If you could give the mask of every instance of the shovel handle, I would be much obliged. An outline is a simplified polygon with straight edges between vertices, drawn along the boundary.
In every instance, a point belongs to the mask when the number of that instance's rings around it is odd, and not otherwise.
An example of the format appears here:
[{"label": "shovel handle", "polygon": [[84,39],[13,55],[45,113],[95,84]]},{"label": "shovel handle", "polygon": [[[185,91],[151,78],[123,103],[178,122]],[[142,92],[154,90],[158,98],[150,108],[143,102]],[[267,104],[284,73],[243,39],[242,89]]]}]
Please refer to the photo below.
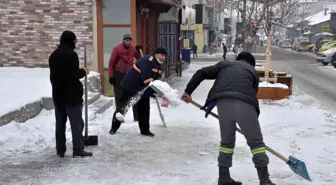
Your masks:
[{"label": "shovel handle", "polygon": [[[84,81],[85,91],[85,104],[84,102],[85,110],[85,121],[84,119],[85,127],[85,136],[87,139],[88,135],[88,101],[87,103],[88,99],[88,95],[87,80],[88,82],[87,78],[87,74],[86,72]],[[87,67],[87,58],[86,54],[87,56],[86,46],[84,46],[84,67]]]},{"label": "shovel handle", "polygon": [[[285,157],[276,151],[269,147],[270,146],[265,145],[266,150],[268,151],[279,158],[280,159],[287,163],[290,161]],[[196,102],[195,101],[191,101],[190,103],[199,108],[202,108],[202,106]],[[210,112],[211,113],[209,114],[217,119],[220,117],[216,114],[212,112]],[[243,134],[240,128],[237,128],[237,132],[238,132],[243,135]]]}]

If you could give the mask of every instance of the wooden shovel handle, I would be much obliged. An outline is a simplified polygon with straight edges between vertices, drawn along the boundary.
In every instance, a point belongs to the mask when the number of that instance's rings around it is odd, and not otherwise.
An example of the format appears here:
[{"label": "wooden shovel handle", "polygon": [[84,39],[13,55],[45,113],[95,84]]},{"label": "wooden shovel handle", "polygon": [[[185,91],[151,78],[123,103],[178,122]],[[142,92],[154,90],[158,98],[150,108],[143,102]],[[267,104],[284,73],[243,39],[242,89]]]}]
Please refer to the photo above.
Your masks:
[{"label": "wooden shovel handle", "polygon": [[[288,163],[289,161],[288,159],[276,151],[269,147],[270,146],[265,145],[266,150],[273,154],[285,162]],[[202,108],[202,106],[196,102],[195,101],[191,101],[190,103],[199,108]],[[217,119],[219,118],[218,115],[212,112],[210,112],[210,115],[216,118]],[[240,128],[237,128],[237,132],[238,132],[243,135],[243,134]]]}]

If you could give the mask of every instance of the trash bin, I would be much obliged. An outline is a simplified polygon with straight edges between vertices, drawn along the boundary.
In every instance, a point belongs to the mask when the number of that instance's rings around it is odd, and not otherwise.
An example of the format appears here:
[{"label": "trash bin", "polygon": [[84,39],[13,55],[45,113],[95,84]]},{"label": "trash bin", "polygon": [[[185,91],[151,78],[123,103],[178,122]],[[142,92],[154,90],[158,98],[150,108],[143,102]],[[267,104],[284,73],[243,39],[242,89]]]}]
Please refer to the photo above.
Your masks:
[{"label": "trash bin", "polygon": [[182,61],[190,63],[191,61],[191,56],[190,58],[191,50],[190,48],[183,48],[181,49],[182,57]]}]

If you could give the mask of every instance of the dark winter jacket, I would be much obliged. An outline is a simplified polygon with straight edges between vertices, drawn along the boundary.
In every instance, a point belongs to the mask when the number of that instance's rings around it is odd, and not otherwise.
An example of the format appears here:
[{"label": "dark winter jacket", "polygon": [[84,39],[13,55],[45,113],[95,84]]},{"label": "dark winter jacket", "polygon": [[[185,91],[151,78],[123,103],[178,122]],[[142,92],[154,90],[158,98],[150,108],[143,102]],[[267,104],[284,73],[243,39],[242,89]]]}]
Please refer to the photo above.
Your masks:
[{"label": "dark winter jacket", "polygon": [[[145,88],[147,86],[148,86],[151,81],[161,78],[162,71],[161,66],[156,60],[154,56],[152,55],[146,55],[138,60],[133,66],[127,73],[123,79],[122,84],[121,84],[123,89],[124,88],[132,92],[138,92]],[[153,93],[152,92],[150,88],[149,90],[145,92],[144,96],[149,96]]]},{"label": "dark winter jacket", "polygon": [[258,100],[256,97],[258,89],[259,82],[259,78],[255,68],[251,65],[244,61],[228,62],[223,62],[223,61],[211,66],[202,68],[195,73],[192,78],[189,82],[185,90],[190,96],[197,87],[203,80],[208,79],[215,80],[214,84],[209,93],[206,102],[207,105],[209,101],[225,98],[229,98],[238,99],[246,102],[254,106],[258,114],[260,113]]},{"label": "dark winter jacket", "polygon": [[127,48],[124,43],[121,43],[119,44],[113,48],[111,56],[110,55],[108,70],[109,76],[111,79],[114,75],[114,72],[117,71],[124,74],[132,67],[136,60],[140,58],[140,54],[137,51],[134,46],[131,45],[131,46]]},{"label": "dark winter jacket", "polygon": [[49,58],[50,78],[51,83],[52,87],[52,95],[55,106],[72,106],[81,105],[83,102],[82,95],[83,97],[83,86],[79,79],[83,78],[85,75],[85,70],[79,68],[79,59],[77,54],[74,50],[75,46],[74,41],[76,37],[74,33],[68,31],[63,33],[61,37],[61,42],[57,49],[51,54]]}]

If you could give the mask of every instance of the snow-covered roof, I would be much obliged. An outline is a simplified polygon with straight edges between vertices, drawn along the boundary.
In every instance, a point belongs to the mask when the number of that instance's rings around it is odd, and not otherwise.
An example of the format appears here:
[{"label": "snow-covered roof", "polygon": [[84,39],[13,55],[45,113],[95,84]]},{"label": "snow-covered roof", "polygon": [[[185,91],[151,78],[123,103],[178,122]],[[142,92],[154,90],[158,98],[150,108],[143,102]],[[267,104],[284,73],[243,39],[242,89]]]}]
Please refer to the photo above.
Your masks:
[{"label": "snow-covered roof", "polygon": [[309,25],[311,26],[314,25],[330,20],[330,11],[328,10],[325,16],[325,11],[322,11],[316,14],[309,16],[303,20],[309,21]]}]

